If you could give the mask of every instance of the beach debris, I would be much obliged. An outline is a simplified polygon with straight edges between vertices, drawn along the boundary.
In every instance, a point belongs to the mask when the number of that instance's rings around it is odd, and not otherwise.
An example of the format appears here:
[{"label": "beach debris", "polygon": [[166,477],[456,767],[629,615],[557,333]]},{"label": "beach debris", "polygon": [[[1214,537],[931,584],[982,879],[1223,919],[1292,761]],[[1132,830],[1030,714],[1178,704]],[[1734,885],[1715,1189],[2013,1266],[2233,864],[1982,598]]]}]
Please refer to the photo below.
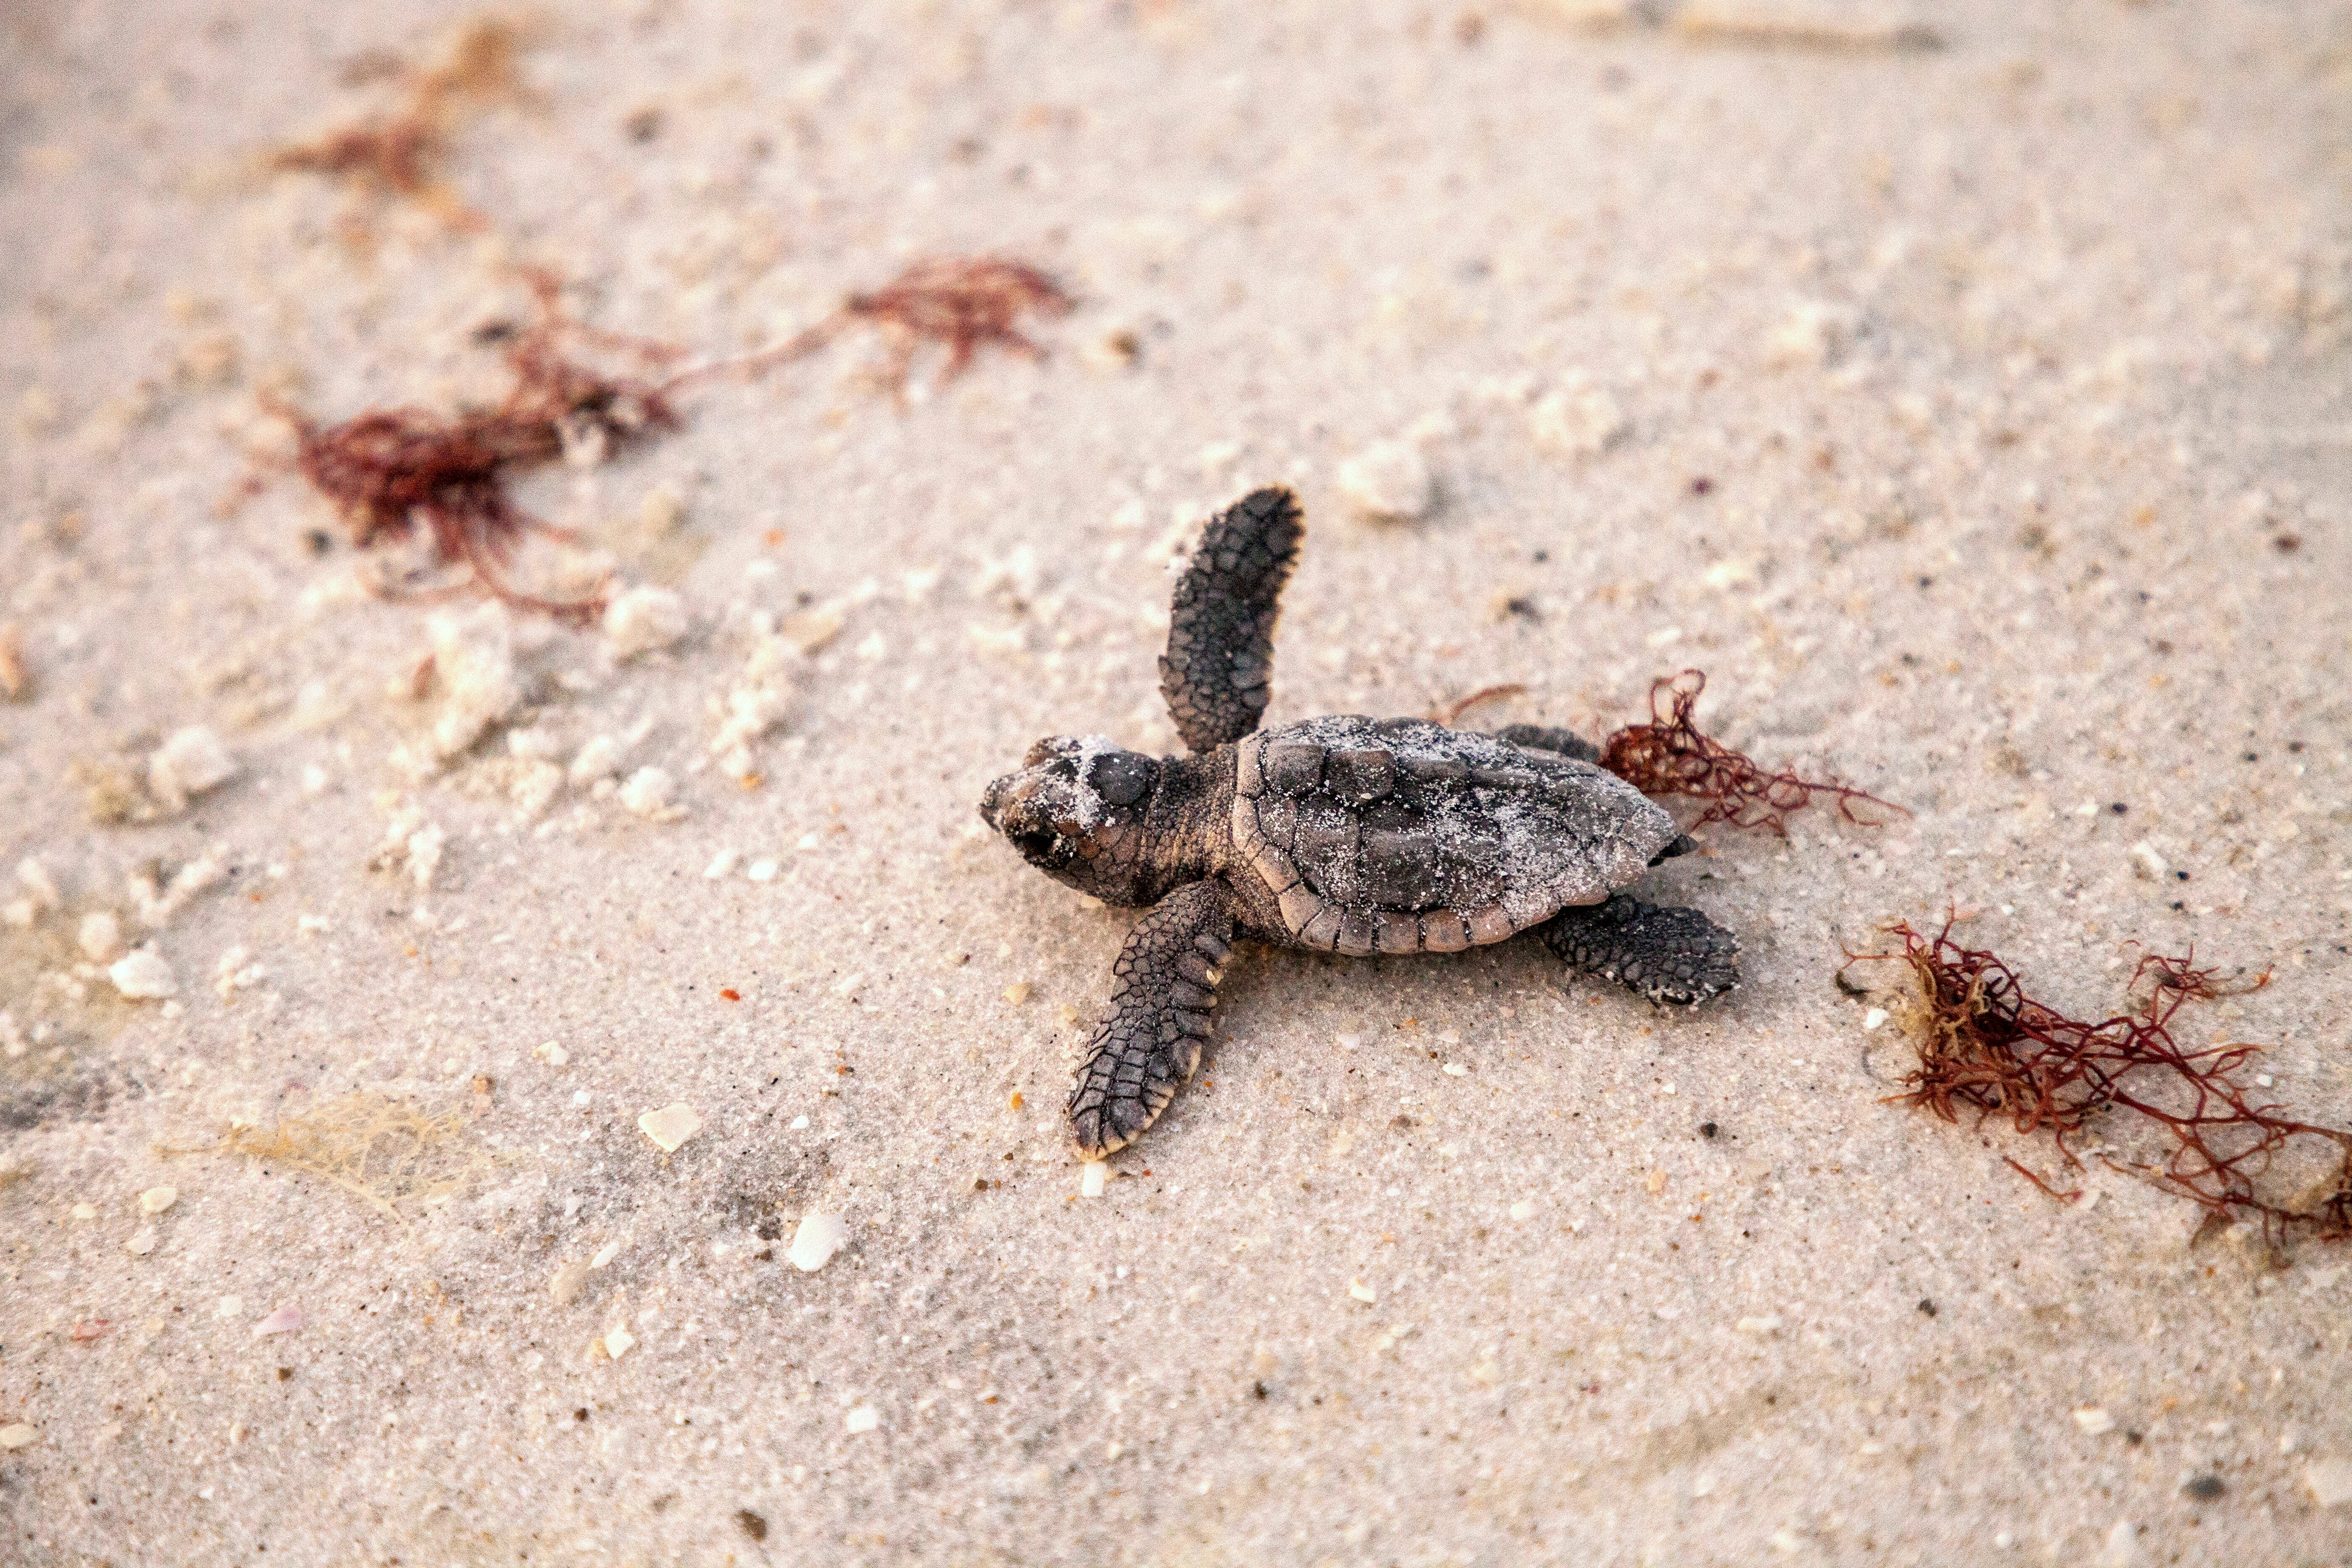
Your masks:
[{"label": "beach debris", "polygon": [[280,401],[266,403],[295,430],[297,469],[337,509],[361,551],[423,537],[432,560],[378,589],[391,596],[433,594],[467,586],[508,605],[577,626],[593,623],[606,609],[602,591],[560,601],[522,592],[505,574],[525,536],[537,533],[562,541],[571,536],[520,510],[507,489],[515,475],[560,460],[590,467],[623,446],[680,425],[661,386],[633,377],[602,374],[565,355],[567,346],[583,343],[625,351],[642,360],[666,360],[675,352],[667,347],[587,328],[563,314],[559,282],[551,274],[528,272],[540,319],[512,335],[506,352],[514,384],[498,406],[444,416],[412,406],[371,411],[333,425],[321,425]]},{"label": "beach debris", "polygon": [[2115,1430],[2116,1424],[2106,1409],[2094,1405],[2083,1405],[2075,1408],[2072,1413],[2076,1426],[2084,1436],[2098,1436]]},{"label": "beach debris", "polygon": [[880,1425],[879,1412],[869,1404],[861,1403],[848,1409],[845,1416],[845,1427],[849,1434],[857,1435],[876,1430]]},{"label": "beach debris", "polygon": [[158,1227],[151,1224],[142,1227],[123,1242],[124,1252],[135,1257],[145,1257],[151,1255],[156,1248],[159,1239]]},{"label": "beach debris", "polygon": [[601,1342],[606,1354],[611,1360],[617,1361],[626,1354],[639,1342],[625,1324],[617,1324],[606,1331]]},{"label": "beach debris", "polygon": [[601,626],[615,658],[625,661],[646,653],[667,649],[680,641],[691,628],[691,618],[680,595],[669,589],[641,584],[614,595],[605,607]]},{"label": "beach debris", "polygon": [[679,1100],[661,1109],[642,1113],[636,1121],[641,1131],[665,1152],[673,1152],[699,1131],[704,1124],[703,1118],[692,1106]]},{"label": "beach debris", "polygon": [[590,1259],[590,1268],[600,1270],[610,1265],[622,1252],[624,1244],[614,1239],[603,1244]]},{"label": "beach debris", "polygon": [[1360,1277],[1351,1279],[1347,1289],[1347,1294],[1351,1300],[1369,1305],[1376,1303],[1377,1292]]},{"label": "beach debris", "polygon": [[461,1112],[429,1117],[409,1103],[362,1090],[333,1099],[305,1114],[283,1117],[268,1128],[232,1120],[212,1142],[195,1145],[161,1145],[157,1152],[170,1157],[204,1154],[247,1158],[317,1177],[353,1195],[404,1229],[409,1225],[399,1205],[455,1196],[497,1167],[498,1158],[465,1140],[467,1119]]},{"label": "beach debris", "polygon": [[137,909],[142,924],[150,930],[161,930],[194,898],[226,880],[231,853],[226,845],[215,844],[177,868],[161,886],[145,868],[133,873],[127,882],[127,891]]},{"label": "beach debris", "polygon": [[[1932,938],[1898,921],[1885,929],[1898,949],[1850,956],[1850,962],[1900,962],[1908,967],[1918,987],[1918,1067],[1905,1076],[1906,1092],[1892,1098],[1952,1122],[1972,1110],[1976,1125],[2001,1116],[2021,1134],[2049,1132],[2068,1172],[2085,1168],[2075,1146],[2095,1135],[2131,1141],[2132,1147],[2087,1150],[2110,1169],[2139,1178],[2203,1207],[2216,1222],[2258,1217],[2273,1238],[2306,1226],[2326,1241],[2352,1237],[2352,1131],[2294,1120],[2276,1104],[2254,1102],[2240,1075],[2259,1047],[2237,1043],[2185,1050],[2172,1038],[2172,1024],[2182,1006],[2269,984],[2269,973],[2231,987],[2185,957],[2143,953],[2129,987],[2142,997],[2131,1010],[2091,1022],[2070,1017],[2026,994],[2016,973],[1994,953],[1954,942],[1949,918]],[[2287,1202],[2261,1194],[2255,1180],[2307,1153],[2326,1161],[2320,1178]],[[2012,1157],[2004,1163],[2052,1196],[2071,1204],[2085,1198],[2081,1189],[2063,1193]]]},{"label": "beach debris", "polygon": [[1741,1317],[1735,1322],[1735,1332],[1754,1337],[1768,1337],[1779,1332],[1783,1326],[1783,1320],[1778,1313]]},{"label": "beach debris", "polygon": [[426,820],[420,807],[411,805],[399,808],[387,821],[384,836],[369,862],[370,868],[385,871],[405,870],[420,891],[429,889],[444,856],[447,834],[436,825]]},{"label": "beach debris", "polygon": [[1392,438],[1372,443],[1338,464],[1334,479],[1342,497],[1360,516],[1373,522],[1408,522],[1421,521],[1433,509],[1437,487],[1428,462],[1418,443]]},{"label": "beach debris", "polygon": [[781,631],[763,617],[754,625],[753,643],[742,671],[721,702],[714,700],[714,710],[719,721],[709,750],[730,776],[741,780],[756,776],[756,765],[751,748],[782,724],[793,690],[789,666],[824,643],[796,642],[793,635],[793,619],[788,618]]},{"label": "beach debris", "polygon": [[835,310],[777,345],[685,371],[665,384],[673,389],[722,374],[753,375],[810,356],[859,324],[878,328],[887,341],[886,358],[877,380],[902,397],[915,357],[926,342],[944,348],[947,358],[938,379],[943,384],[962,374],[982,348],[992,345],[1032,360],[1043,360],[1046,352],[1020,329],[1024,316],[1062,317],[1076,303],[1055,278],[1036,266],[1007,258],[982,254],[920,258],[880,288],[851,293]]},{"label": "beach debris", "polygon": [[148,1215],[159,1215],[167,1211],[176,1203],[179,1195],[176,1186],[167,1184],[162,1184],[144,1190],[139,1194],[138,1205],[141,1211]]},{"label": "beach debris", "polygon": [[846,1241],[849,1229],[841,1215],[811,1212],[801,1218],[787,1252],[787,1259],[795,1268],[804,1272],[813,1272],[824,1267]]},{"label": "beach debris", "polygon": [[2336,1458],[2317,1458],[2306,1463],[2303,1477],[2305,1489],[2321,1509],[2335,1509],[2352,1502],[2352,1461]]},{"label": "beach debris", "polygon": [[216,1319],[226,1321],[242,1316],[245,1309],[245,1304],[241,1296],[234,1293],[221,1295],[216,1301],[214,1314]]},{"label": "beach debris", "polygon": [[196,725],[176,730],[151,756],[147,778],[150,792],[167,812],[179,812],[193,799],[224,784],[237,773],[237,763],[217,734],[207,726]]},{"label": "beach debris", "polygon": [[740,1529],[755,1542],[764,1541],[768,1532],[769,1525],[765,1517],[749,1509],[737,1510],[735,1518]]},{"label": "beach debris", "polygon": [[157,1000],[174,996],[178,988],[173,969],[162,956],[142,946],[109,966],[107,974],[119,994],[128,1000]]},{"label": "beach debris", "polygon": [[570,1054],[564,1047],[551,1039],[532,1048],[533,1057],[554,1068],[567,1065],[570,1059]]},{"label": "beach debris", "polygon": [[518,64],[526,39],[512,22],[485,17],[469,23],[455,37],[439,63],[423,70],[397,63],[390,73],[406,89],[405,100],[396,112],[363,120],[304,143],[271,154],[267,164],[273,171],[314,174],[342,181],[372,198],[395,197],[419,202],[457,229],[479,228],[483,221],[461,202],[441,177],[452,137],[468,118],[488,104],[524,97]]},{"label": "beach debris", "polygon": [[1697,730],[1694,721],[1695,706],[1707,681],[1704,672],[1687,668],[1675,676],[1654,680],[1650,695],[1651,722],[1621,728],[1605,739],[1598,763],[1647,795],[1688,797],[1708,803],[1692,826],[1720,823],[1741,828],[1764,827],[1786,836],[1785,816],[1811,805],[1817,795],[1832,798],[1842,819],[1860,826],[1881,826],[1880,820],[1857,814],[1855,806],[1865,805],[1908,816],[1906,809],[1841,783],[1809,781],[1791,772],[1770,772]]},{"label": "beach debris", "polygon": [[252,1332],[254,1337],[270,1336],[299,1331],[304,1323],[304,1315],[299,1305],[284,1304],[278,1307],[254,1326]]},{"label": "beach debris", "polygon": [[27,856],[19,860],[16,868],[16,880],[24,887],[37,909],[43,911],[54,910],[63,907],[63,899],[59,888],[38,857]]},{"label": "beach debris", "polygon": [[1862,314],[1853,307],[1825,300],[1811,300],[1798,302],[1765,340],[1766,363],[1780,366],[1831,366],[1842,360],[1862,328]]},{"label": "beach debris", "polygon": [[1045,351],[1023,333],[1018,323],[1024,314],[1063,317],[1076,303],[1051,275],[1028,263],[983,255],[942,258],[917,262],[880,289],[852,294],[841,308],[845,319],[877,325],[892,342],[882,376],[892,388],[902,388],[919,346],[926,341],[944,346],[947,357],[939,380],[950,381],[966,369],[981,347],[993,345],[1034,361],[1045,358]]},{"label": "beach debris", "polygon": [[616,775],[625,760],[628,749],[626,742],[613,736],[599,734],[585,742],[572,759],[567,770],[568,781],[576,787],[588,787]]},{"label": "beach debris", "polygon": [[1081,1165],[1080,1196],[1093,1198],[1103,1196],[1106,1189],[1107,1163],[1100,1161],[1086,1161]]},{"label": "beach debris", "polygon": [[214,984],[215,992],[224,1002],[232,999],[236,993],[260,984],[268,979],[269,972],[265,964],[253,961],[250,951],[241,944],[226,950],[216,963]]},{"label": "beach debris", "polygon": [[38,1435],[36,1427],[26,1423],[16,1422],[0,1426],[0,1450],[15,1451],[27,1447],[37,1440]]}]

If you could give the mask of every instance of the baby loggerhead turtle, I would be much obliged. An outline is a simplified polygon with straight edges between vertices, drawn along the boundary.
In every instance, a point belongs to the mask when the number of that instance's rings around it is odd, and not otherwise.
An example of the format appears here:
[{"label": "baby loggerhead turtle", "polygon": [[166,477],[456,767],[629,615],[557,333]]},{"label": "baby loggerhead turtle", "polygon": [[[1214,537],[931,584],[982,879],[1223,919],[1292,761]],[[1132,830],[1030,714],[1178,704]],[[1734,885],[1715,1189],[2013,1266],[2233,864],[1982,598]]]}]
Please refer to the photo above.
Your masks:
[{"label": "baby loggerhead turtle", "polygon": [[1456,952],[1532,930],[1572,968],[1622,981],[1655,1003],[1698,1004],[1738,984],[1737,939],[1696,910],[1647,904],[1620,891],[1661,860],[1696,847],[1664,810],[1597,763],[1598,750],[1568,731],[1517,724],[1491,734],[1454,730],[1420,719],[1314,718],[1262,731],[1279,595],[1294,566],[1303,530],[1299,504],[1287,488],[1255,489],[1213,520],[1175,590],[1160,686],[1190,756],[1153,760],[1099,737],[1045,739],[983,795],[982,816],[1048,876],[1115,905],[1150,908],[1117,959],[1108,1010],[1093,1035],[1067,1108],[1078,1152],[1097,1160],[1135,1140],[1162,1111],[1198,1063],[1223,963],[1235,937],[1353,956]]}]

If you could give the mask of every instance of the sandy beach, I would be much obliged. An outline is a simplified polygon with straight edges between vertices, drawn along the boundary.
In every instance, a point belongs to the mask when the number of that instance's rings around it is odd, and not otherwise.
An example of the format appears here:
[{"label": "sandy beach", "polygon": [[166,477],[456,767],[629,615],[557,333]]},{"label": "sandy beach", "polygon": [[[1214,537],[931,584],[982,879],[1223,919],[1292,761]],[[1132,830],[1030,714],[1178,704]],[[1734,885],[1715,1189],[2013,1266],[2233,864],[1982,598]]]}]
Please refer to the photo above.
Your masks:
[{"label": "sandy beach", "polygon": [[[2259,1045],[2244,1081],[2308,1122],[2352,1125],[2352,7],[2334,1],[1587,4],[604,4],[495,17],[462,5],[0,5],[0,1561],[26,1563],[2352,1564],[2352,1244],[2226,1221],[2114,1167],[2145,1148],[2101,1122],[2071,1170],[2049,1138],[1899,1104],[1926,1016],[1900,963],[1840,967],[1898,919],[2000,953],[2040,998],[2093,1020],[2125,1011],[2142,953],[2186,953],[2248,984],[2179,1015],[2182,1045]],[[1210,511],[1265,483],[1297,489],[1308,532],[1279,627],[1270,717],[1430,714],[1496,686],[1461,722],[1611,729],[1645,717],[1654,679],[1705,670],[1699,721],[1741,752],[1899,804],[1863,827],[1816,806],[1775,833],[1712,825],[1643,886],[1739,933],[1743,985],[1701,1010],[1661,1010],[1520,942],[1406,961],[1238,949],[1201,1073],[1089,1196],[1061,1108],[1135,914],[1055,887],[980,823],[981,791],[1051,733],[1179,749],[1158,685],[1172,571]],[[543,324],[530,279],[551,279],[566,354],[645,385],[816,331],[804,353],[677,383],[674,424],[558,422],[509,492],[538,521],[503,570],[518,591],[610,601],[581,626],[480,594],[421,536],[370,543],[302,469],[294,421],[497,405]],[[865,299],[929,258],[1017,260],[1066,291],[962,365]],[[320,168],[340,130],[406,125],[413,163]],[[2320,1171],[2284,1161],[2262,1190],[2305,1202]]]}]

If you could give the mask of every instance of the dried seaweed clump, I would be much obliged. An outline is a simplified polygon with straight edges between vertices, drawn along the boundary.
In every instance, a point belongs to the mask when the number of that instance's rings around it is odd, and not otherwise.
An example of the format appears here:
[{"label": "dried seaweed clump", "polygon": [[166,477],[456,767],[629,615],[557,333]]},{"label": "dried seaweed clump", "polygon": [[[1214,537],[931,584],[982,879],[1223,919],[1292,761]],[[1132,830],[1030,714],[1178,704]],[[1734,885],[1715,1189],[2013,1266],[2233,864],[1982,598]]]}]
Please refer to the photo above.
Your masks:
[{"label": "dried seaweed clump", "polygon": [[939,258],[919,262],[877,290],[852,294],[841,309],[847,319],[876,323],[896,340],[886,374],[893,385],[903,383],[918,344],[926,340],[946,345],[948,357],[940,377],[950,380],[969,365],[979,347],[992,343],[1035,361],[1045,352],[1020,331],[1018,321],[1027,311],[1057,318],[1072,310],[1075,302],[1053,278],[1030,264],[984,256]]},{"label": "dried seaweed clump", "polygon": [[836,310],[782,343],[739,358],[718,362],[678,376],[673,386],[726,373],[755,374],[804,358],[833,342],[853,326],[868,323],[881,330],[890,345],[878,379],[895,393],[903,393],[915,355],[926,342],[943,346],[948,355],[939,379],[943,383],[961,374],[982,347],[993,344],[1034,361],[1045,357],[1045,351],[1021,330],[1021,318],[1031,313],[1055,318],[1069,313],[1076,302],[1053,277],[1031,264],[989,256],[932,258],[919,261],[879,289],[852,293]]},{"label": "dried seaweed clump", "polygon": [[450,137],[470,112],[485,103],[523,96],[518,66],[524,38],[513,23],[483,18],[469,24],[456,38],[442,63],[422,71],[396,66],[392,72],[408,86],[404,105],[395,112],[333,131],[313,142],[279,151],[268,161],[272,170],[317,174],[353,183],[368,194],[422,201],[461,226],[479,226],[480,221],[438,178]]},{"label": "dried seaweed clump", "polygon": [[[2137,1010],[2094,1022],[2075,1020],[2026,994],[2015,973],[1993,953],[1953,942],[1949,921],[1931,939],[1897,921],[1886,930],[1903,944],[1899,952],[1859,955],[1860,960],[1901,960],[1908,964],[1921,989],[1927,1017],[1918,1068],[1906,1076],[1907,1093],[1895,1098],[1953,1122],[1972,1107],[1979,1121],[2003,1115],[2020,1133],[2051,1132],[2070,1172],[2084,1168],[2074,1144],[2107,1111],[2126,1113],[2125,1137],[2151,1132],[2160,1155],[2098,1154],[2103,1163],[2194,1202],[2221,1220],[2260,1219],[2273,1237],[2304,1226],[2332,1241],[2352,1236],[2352,1132],[2288,1119],[2275,1104],[2253,1104],[2237,1075],[2257,1047],[2238,1044],[2184,1051],[2169,1033],[2174,1016],[2187,1004],[2224,994],[2213,971],[2195,969],[2188,958],[2144,955],[2135,972],[2132,990],[2147,992]],[[2256,1184],[2284,1153],[2313,1151],[2335,1161],[2316,1196],[2284,1204],[2260,1194]],[[2007,1163],[2055,1196],[2071,1203],[2081,1192],[2060,1193],[2012,1158]]]},{"label": "dried seaweed clump", "polygon": [[[562,458],[593,464],[625,442],[680,423],[660,384],[600,373],[565,356],[565,342],[584,342],[658,358],[668,350],[583,327],[559,311],[552,279],[533,277],[541,320],[511,338],[507,353],[516,383],[498,406],[446,416],[412,406],[373,411],[323,427],[289,407],[278,409],[296,427],[298,468],[338,509],[362,551],[423,532],[431,542],[434,570],[464,566],[476,588],[513,605],[578,625],[593,620],[604,607],[601,593],[577,600],[553,600],[516,590],[505,574],[524,535],[535,532],[563,540],[569,533],[536,519],[515,504],[507,487],[515,474]],[[404,595],[434,595],[466,585],[409,580],[397,585]]]},{"label": "dried seaweed clump", "polygon": [[1622,728],[1606,737],[1600,763],[1650,795],[1688,796],[1708,803],[1692,826],[1719,822],[1744,828],[1764,827],[1785,834],[1787,815],[1811,805],[1817,795],[1832,797],[1843,820],[1864,826],[1882,826],[1878,820],[1857,815],[1855,806],[1865,804],[1908,815],[1903,808],[1841,783],[1808,781],[1792,773],[1769,771],[1699,731],[1694,721],[1695,708],[1707,679],[1699,669],[1686,669],[1676,676],[1654,680],[1650,693],[1651,722]]},{"label": "dried seaweed clump", "polygon": [[404,1228],[408,1222],[400,1205],[445,1199],[466,1189],[496,1168],[498,1157],[464,1139],[465,1115],[427,1116],[409,1103],[362,1091],[331,1100],[307,1115],[286,1117],[268,1129],[233,1122],[215,1142],[190,1147],[163,1147],[157,1152],[169,1156],[200,1153],[248,1158],[319,1177],[356,1196]]}]

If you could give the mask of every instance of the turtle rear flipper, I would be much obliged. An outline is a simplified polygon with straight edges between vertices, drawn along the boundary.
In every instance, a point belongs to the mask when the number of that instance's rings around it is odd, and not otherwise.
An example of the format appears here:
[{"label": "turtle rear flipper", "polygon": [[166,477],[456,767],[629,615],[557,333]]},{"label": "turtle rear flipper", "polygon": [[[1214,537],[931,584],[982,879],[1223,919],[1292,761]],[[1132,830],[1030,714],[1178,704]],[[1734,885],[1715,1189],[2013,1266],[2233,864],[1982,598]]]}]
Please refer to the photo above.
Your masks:
[{"label": "turtle rear flipper", "polygon": [[1161,688],[1181,737],[1193,752],[1210,752],[1254,731],[1270,699],[1272,643],[1279,597],[1295,564],[1303,531],[1301,510],[1294,493],[1283,486],[1256,489],[1213,519],[1174,591],[1169,640],[1160,662]]},{"label": "turtle rear flipper", "polygon": [[1550,752],[1577,761],[1598,763],[1601,754],[1601,749],[1568,729],[1525,724],[1515,724],[1493,732],[1496,738],[1516,747]]},{"label": "turtle rear flipper", "polygon": [[1601,904],[1565,909],[1539,930],[1543,941],[1559,959],[1577,970],[1621,982],[1654,1003],[1696,1005],[1738,984],[1738,939],[1695,909],[1655,906],[1620,892]]},{"label": "turtle rear flipper", "polygon": [[1092,1037],[1067,1107],[1075,1142],[1083,1158],[1097,1161],[1130,1142],[1159,1117],[1199,1062],[1202,1040],[1209,1035],[1222,963],[1229,952],[1234,921],[1231,889],[1214,878],[1183,887],[1161,900],[1131,931],[1116,963],[1109,1007]]}]

